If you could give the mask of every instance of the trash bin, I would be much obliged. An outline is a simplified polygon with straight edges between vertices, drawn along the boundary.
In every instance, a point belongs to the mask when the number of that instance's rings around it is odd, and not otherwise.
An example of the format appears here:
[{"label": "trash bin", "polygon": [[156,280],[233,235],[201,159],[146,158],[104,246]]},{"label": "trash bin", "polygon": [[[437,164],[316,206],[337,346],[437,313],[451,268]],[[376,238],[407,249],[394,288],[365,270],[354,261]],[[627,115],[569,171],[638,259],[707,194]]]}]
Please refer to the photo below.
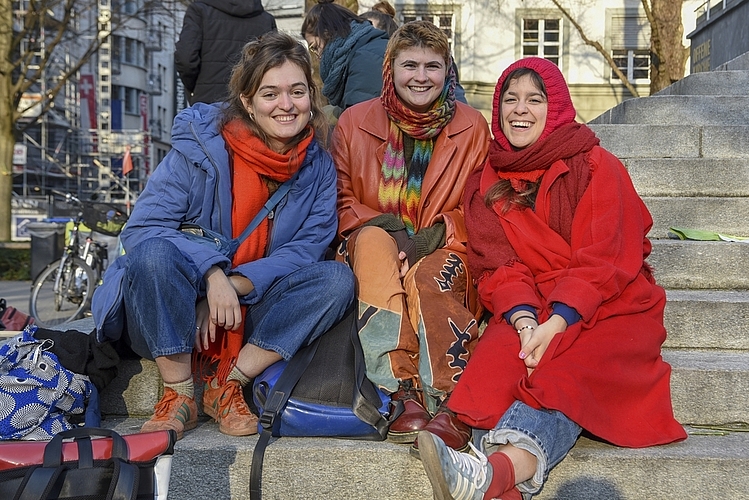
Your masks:
[{"label": "trash bin", "polygon": [[65,245],[65,224],[60,222],[32,222],[27,225],[27,230],[31,237],[31,244],[30,267],[31,279],[35,280],[48,264],[58,259],[62,256]]}]

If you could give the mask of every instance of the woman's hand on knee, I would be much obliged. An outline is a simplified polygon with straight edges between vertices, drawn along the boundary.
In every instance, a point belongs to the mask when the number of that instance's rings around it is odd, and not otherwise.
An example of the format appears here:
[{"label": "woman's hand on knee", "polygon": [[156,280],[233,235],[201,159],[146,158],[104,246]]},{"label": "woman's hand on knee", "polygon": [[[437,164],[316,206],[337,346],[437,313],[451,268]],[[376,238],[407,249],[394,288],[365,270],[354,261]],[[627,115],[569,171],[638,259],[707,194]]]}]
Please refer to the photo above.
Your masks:
[{"label": "woman's hand on knee", "polygon": [[242,321],[241,310],[237,293],[228,278],[220,268],[214,266],[205,274],[206,288],[206,298],[209,310],[209,329],[211,334],[211,338],[215,340],[215,333],[216,327],[222,327],[226,330],[235,330],[239,328]]}]

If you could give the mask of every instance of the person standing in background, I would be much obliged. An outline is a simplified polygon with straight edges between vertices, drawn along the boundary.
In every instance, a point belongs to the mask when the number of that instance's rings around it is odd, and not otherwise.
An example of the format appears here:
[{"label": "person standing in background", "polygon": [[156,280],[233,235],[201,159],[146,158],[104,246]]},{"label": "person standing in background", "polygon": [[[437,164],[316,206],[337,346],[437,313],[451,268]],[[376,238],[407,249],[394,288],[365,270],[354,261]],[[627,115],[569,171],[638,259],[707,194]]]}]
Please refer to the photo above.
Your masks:
[{"label": "person standing in background", "polygon": [[359,15],[370,21],[373,25],[376,28],[386,32],[390,36],[397,30],[398,26],[397,22],[395,20],[396,13],[394,7],[387,1],[383,0],[372,6],[371,10],[365,12]]},{"label": "person standing in background", "polygon": [[389,36],[385,33],[373,27],[371,23],[331,0],[319,0],[306,15],[301,27],[301,34],[307,42],[310,53],[319,59],[320,77],[323,83],[322,93],[330,104],[323,109],[331,125],[336,123],[338,117],[346,109],[358,103],[380,96],[382,89],[382,64]]},{"label": "person standing in background", "polygon": [[260,0],[198,0],[189,5],[184,18],[183,26],[175,52],[175,67],[187,91],[189,104],[192,105],[197,102],[212,103],[224,100],[228,95],[228,84],[232,67],[237,61],[242,48],[249,41],[267,32],[277,30],[275,18],[265,11]]}]

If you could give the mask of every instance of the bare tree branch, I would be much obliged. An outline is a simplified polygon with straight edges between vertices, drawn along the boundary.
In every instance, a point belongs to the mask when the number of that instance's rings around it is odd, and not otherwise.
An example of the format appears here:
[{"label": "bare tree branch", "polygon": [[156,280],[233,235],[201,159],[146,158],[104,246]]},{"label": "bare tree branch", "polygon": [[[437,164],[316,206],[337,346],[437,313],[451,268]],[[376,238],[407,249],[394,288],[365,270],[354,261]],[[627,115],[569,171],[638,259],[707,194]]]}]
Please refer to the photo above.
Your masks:
[{"label": "bare tree branch", "polygon": [[563,7],[558,0],[551,0],[553,3],[571,23],[576,29],[585,44],[594,48],[602,55],[611,68],[628,90],[634,97],[640,97],[638,92],[632,83],[628,79],[626,75],[620,70],[610,53],[598,42],[590,39],[585,33],[582,27],[571,15],[568,10]]}]

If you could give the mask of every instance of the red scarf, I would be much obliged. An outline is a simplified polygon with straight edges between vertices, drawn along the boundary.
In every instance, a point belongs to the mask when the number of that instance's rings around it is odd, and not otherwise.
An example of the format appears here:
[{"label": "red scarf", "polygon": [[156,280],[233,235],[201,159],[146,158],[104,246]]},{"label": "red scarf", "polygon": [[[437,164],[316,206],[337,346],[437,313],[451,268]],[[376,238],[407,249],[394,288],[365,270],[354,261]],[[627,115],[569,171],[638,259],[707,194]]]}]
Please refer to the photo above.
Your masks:
[{"label": "red scarf", "polygon": [[[500,179],[509,180],[515,191],[522,192],[531,183],[538,181],[555,161],[562,159],[571,171],[562,176],[549,188],[549,226],[569,242],[571,238],[571,227],[576,208],[590,180],[591,172],[587,153],[600,142],[590,128],[574,122],[576,114],[565,80],[558,67],[554,63],[541,58],[531,57],[518,60],[507,68],[499,78],[494,94],[492,116],[492,131],[495,138],[490,145],[489,156],[483,168],[478,170],[470,177],[466,187],[464,205],[466,226],[469,232],[468,256],[472,274],[479,278],[519,259],[506,237],[497,213],[485,206],[484,197],[488,189]],[[543,80],[547,95],[547,120],[543,131],[536,143],[522,150],[514,149],[500,128],[501,87],[513,71],[523,67],[530,68],[540,75]]]},{"label": "red scarf", "polygon": [[[314,136],[313,130],[292,150],[284,154],[273,151],[260,139],[239,119],[234,119],[224,126],[222,133],[228,148],[232,165],[232,235],[235,239],[240,235],[268,200],[271,194],[265,178],[281,183],[287,181],[300,167],[306,156],[306,151]],[[219,328],[216,342],[211,345],[208,350],[201,353],[210,366],[219,361],[215,373],[219,383],[224,383],[229,373],[236,362],[244,340],[244,318],[246,314],[246,306],[242,306],[243,325],[237,330],[228,332]],[[269,222],[266,217],[238,249],[232,260],[232,267],[262,258],[265,253],[268,240]],[[203,377],[207,379],[212,376],[209,369]]]}]

